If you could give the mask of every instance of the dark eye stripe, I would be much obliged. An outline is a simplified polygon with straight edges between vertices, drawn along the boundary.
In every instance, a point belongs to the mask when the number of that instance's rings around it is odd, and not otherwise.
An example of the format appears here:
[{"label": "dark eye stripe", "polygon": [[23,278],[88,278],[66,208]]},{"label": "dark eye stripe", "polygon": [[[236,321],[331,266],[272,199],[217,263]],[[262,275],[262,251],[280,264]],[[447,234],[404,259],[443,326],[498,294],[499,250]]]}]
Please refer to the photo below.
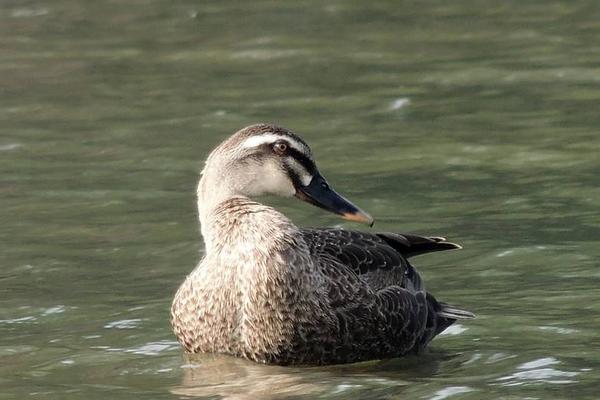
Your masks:
[{"label": "dark eye stripe", "polygon": [[303,186],[300,178],[294,169],[288,166],[284,165],[284,167],[293,183],[293,185],[294,187]]},{"label": "dark eye stripe", "polygon": [[313,176],[316,171],[316,167],[313,161],[307,157],[302,153],[290,146],[289,145],[287,153],[306,169],[307,172]]}]

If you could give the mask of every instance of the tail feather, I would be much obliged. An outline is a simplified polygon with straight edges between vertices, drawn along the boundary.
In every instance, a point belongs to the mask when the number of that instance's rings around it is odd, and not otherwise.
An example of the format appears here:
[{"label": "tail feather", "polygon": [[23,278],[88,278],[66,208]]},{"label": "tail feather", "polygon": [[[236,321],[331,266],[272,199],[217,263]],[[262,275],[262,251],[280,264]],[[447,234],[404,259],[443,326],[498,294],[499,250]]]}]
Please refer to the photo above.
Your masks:
[{"label": "tail feather", "polygon": [[427,253],[432,252],[456,249],[462,249],[460,245],[451,242],[447,242],[445,238],[441,237],[426,237],[409,234],[383,233],[376,234],[391,246],[407,258]]},{"label": "tail feather", "polygon": [[425,348],[432,339],[453,324],[457,319],[470,319],[476,317],[473,313],[455,306],[450,305],[446,303],[438,302],[432,294],[428,293],[426,295],[428,308],[428,312],[426,326],[422,336],[419,339],[415,345],[414,350],[418,352]]},{"label": "tail feather", "polygon": [[455,306],[440,302],[438,302],[440,308],[437,312],[438,316],[445,318],[457,320],[461,319],[471,319],[475,318],[475,314],[469,311]]}]

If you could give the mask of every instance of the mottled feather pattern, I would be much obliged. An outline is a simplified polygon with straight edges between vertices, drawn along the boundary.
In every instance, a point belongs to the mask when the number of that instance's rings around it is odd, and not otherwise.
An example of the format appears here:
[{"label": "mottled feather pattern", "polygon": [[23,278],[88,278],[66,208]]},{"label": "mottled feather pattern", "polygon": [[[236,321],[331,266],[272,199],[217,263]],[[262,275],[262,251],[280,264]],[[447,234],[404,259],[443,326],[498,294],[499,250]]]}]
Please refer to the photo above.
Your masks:
[{"label": "mottled feather pattern", "polygon": [[[280,212],[244,197],[235,197],[218,206],[203,232],[208,235],[212,248],[179,289],[172,307],[172,321],[177,337],[187,351],[227,353],[260,362],[283,364],[329,364],[393,357],[421,350],[440,330],[440,320],[447,328],[447,319],[440,319],[435,314],[438,304],[433,297],[425,292],[418,274],[398,248],[410,249],[412,244],[429,243],[427,239],[415,236],[388,236],[336,229],[299,229]],[[397,246],[389,243],[395,240],[402,243]]]}]

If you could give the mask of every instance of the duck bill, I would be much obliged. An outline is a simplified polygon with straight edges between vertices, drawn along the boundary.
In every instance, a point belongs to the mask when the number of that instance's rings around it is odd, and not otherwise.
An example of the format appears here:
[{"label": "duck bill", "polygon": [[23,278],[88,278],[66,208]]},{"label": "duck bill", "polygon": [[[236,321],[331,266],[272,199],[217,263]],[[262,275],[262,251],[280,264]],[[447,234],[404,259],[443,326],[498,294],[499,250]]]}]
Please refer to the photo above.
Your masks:
[{"label": "duck bill", "polygon": [[316,174],[312,179],[309,185],[297,185],[295,196],[302,200],[321,208],[339,215],[344,219],[352,221],[364,223],[372,226],[374,222],[373,218],[368,214],[334,191],[320,174]]}]

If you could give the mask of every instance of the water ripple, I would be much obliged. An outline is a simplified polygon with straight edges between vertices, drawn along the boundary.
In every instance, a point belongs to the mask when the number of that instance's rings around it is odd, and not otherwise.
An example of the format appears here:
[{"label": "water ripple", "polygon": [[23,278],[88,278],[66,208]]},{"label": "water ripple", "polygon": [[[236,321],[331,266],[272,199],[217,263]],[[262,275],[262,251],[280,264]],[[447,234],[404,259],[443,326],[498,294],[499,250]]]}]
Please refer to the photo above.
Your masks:
[{"label": "water ripple", "polygon": [[450,386],[437,391],[434,395],[430,400],[442,400],[458,394],[468,393],[474,391],[474,389],[466,386]]},{"label": "water ripple", "polygon": [[516,368],[519,369],[530,369],[543,367],[551,365],[555,365],[561,363],[556,358],[552,357],[545,357],[521,364]]},{"label": "water ripple", "polygon": [[516,386],[528,383],[540,383],[565,384],[577,382],[572,378],[580,374],[580,372],[570,371],[563,371],[549,366],[560,364],[560,361],[553,357],[542,358],[523,363],[516,367],[519,371],[509,375],[497,378],[497,381],[503,382],[502,384],[506,386]]},{"label": "water ripple", "polygon": [[46,316],[56,314],[60,314],[65,312],[66,311],[66,307],[63,305],[56,305],[58,306],[48,308],[43,311],[41,315]]},{"label": "water ripple", "polygon": [[153,356],[163,352],[168,351],[175,350],[179,348],[179,343],[175,341],[167,340],[158,340],[160,341],[149,342],[139,346],[130,348],[121,348],[105,346],[93,346],[90,348],[105,350],[111,352],[115,352],[128,353],[142,355],[149,355]]},{"label": "water ripple", "polygon": [[125,352],[136,354],[147,355],[157,355],[162,352],[167,351],[174,350],[179,348],[179,343],[175,341],[165,340],[161,340],[156,342],[150,342],[138,347],[127,349],[126,348]]},{"label": "water ripple", "polygon": [[579,330],[571,328],[558,327],[554,326],[540,326],[539,329],[545,331],[553,332],[555,333],[568,335],[569,334],[574,334],[578,332],[579,332]]},{"label": "water ripple", "polygon": [[37,8],[20,8],[12,10],[10,14],[11,18],[30,18],[42,16],[47,15],[50,11],[46,8],[41,7]]},{"label": "water ripple", "polygon": [[119,320],[110,322],[104,325],[104,328],[111,329],[134,329],[138,327],[140,322],[143,320],[141,319],[125,319],[123,320]]},{"label": "water ripple", "polygon": [[18,324],[25,323],[37,320],[37,318],[33,316],[27,316],[23,317],[10,319],[6,319],[0,320],[0,324]]},{"label": "water ripple", "polygon": [[404,98],[399,98],[392,101],[389,107],[389,110],[398,110],[407,106],[411,103],[409,98],[402,97]]},{"label": "water ripple", "polygon": [[0,146],[0,151],[9,151],[14,150],[18,148],[22,147],[22,144],[16,143],[9,143],[11,144],[1,145]]},{"label": "water ripple", "polygon": [[440,334],[440,336],[449,335],[459,335],[468,330],[468,328],[460,324],[455,323],[449,327]]}]

